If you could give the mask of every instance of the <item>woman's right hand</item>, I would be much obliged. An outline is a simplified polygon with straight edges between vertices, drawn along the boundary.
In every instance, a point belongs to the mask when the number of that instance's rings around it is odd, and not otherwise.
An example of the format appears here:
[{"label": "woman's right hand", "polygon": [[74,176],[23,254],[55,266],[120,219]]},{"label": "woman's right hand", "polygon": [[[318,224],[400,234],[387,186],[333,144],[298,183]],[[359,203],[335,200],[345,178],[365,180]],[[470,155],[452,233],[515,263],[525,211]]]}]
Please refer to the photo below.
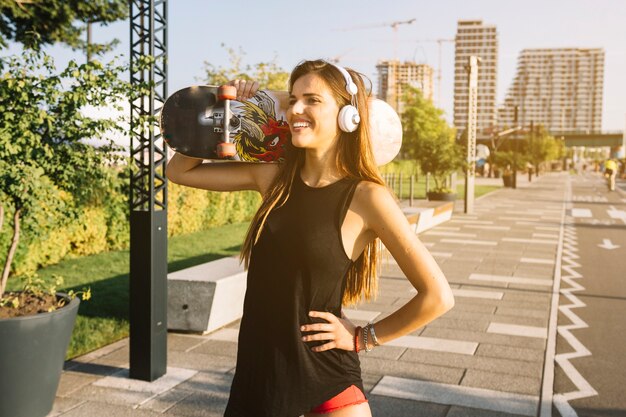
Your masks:
[{"label": "woman's right hand", "polygon": [[259,83],[255,81],[242,79],[236,79],[228,82],[227,85],[234,86],[237,90],[237,100],[239,101],[252,98],[257,92],[259,87]]}]

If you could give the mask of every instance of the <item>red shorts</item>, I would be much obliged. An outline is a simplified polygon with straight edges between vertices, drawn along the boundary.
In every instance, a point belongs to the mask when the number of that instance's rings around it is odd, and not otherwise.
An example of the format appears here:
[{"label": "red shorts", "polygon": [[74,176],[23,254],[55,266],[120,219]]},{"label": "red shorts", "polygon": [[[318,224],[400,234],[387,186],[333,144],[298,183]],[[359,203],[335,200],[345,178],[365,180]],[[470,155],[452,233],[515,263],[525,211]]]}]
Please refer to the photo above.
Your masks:
[{"label": "red shorts", "polygon": [[345,407],[363,403],[367,401],[362,391],[354,385],[352,385],[336,396],[318,406],[311,410],[312,413],[320,413],[324,414],[332,412]]}]

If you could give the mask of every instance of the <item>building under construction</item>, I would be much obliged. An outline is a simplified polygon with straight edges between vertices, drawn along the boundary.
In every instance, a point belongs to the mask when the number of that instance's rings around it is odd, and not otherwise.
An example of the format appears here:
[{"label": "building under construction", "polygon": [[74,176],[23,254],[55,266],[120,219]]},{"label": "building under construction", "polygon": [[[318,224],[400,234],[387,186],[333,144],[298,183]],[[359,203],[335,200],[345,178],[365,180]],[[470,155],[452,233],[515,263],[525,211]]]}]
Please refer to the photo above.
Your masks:
[{"label": "building under construction", "polygon": [[391,105],[398,113],[402,113],[403,109],[403,97],[404,91],[407,85],[418,88],[426,99],[433,100],[433,68],[426,64],[418,64],[414,62],[406,61],[404,63],[394,60],[389,61],[379,61],[376,67],[378,72],[378,92],[377,96]]}]

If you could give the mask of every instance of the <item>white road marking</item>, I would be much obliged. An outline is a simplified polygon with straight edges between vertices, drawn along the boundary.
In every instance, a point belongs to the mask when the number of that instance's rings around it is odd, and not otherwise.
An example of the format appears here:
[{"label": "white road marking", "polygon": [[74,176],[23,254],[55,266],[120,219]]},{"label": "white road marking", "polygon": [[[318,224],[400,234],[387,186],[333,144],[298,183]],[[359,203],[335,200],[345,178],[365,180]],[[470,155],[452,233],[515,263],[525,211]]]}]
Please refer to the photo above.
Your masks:
[{"label": "white road marking", "polygon": [[615,209],[612,205],[608,211],[607,209],[607,213],[611,218],[616,219],[621,219],[625,224],[626,222],[626,211],[620,210]]},{"label": "white road marking", "polygon": [[439,242],[446,243],[450,243],[465,244],[474,245],[493,246],[497,246],[498,242],[492,241],[469,240],[460,239],[441,239],[441,241]]},{"label": "white road marking", "polygon": [[489,291],[477,290],[473,290],[453,288],[452,291],[453,295],[457,297],[463,297],[476,298],[501,300],[504,294],[503,292]]},{"label": "white road marking", "polygon": [[544,233],[533,233],[532,235],[533,237],[544,238],[553,238],[558,239],[559,237],[559,235]]},{"label": "white road marking", "polygon": [[465,237],[469,238],[476,237],[476,234],[470,233],[462,233],[443,231],[432,230],[424,233],[424,234],[428,236],[439,236],[460,237]]},{"label": "white road marking", "polygon": [[450,223],[454,223],[473,224],[491,225],[495,222],[491,221],[471,220],[457,219],[453,219],[448,222]]},{"label": "white road marking", "polygon": [[499,226],[479,225],[465,225],[464,228],[469,228],[483,230],[499,230],[506,231],[510,230],[510,226]]},{"label": "white road marking", "polygon": [[554,264],[554,260],[552,259],[532,258],[521,258],[520,262],[526,263],[541,264],[552,265]]},{"label": "white road marking", "polygon": [[538,229],[540,227],[554,227],[553,224],[555,223],[550,223],[543,221],[530,221],[532,222],[526,221],[516,221],[515,223],[519,225],[527,225],[534,226]]},{"label": "white road marking", "polygon": [[491,322],[487,330],[488,333],[493,333],[510,335],[527,337],[542,338],[547,338],[547,329],[543,327],[529,326],[511,324],[503,323]]},{"label": "white road marking", "polygon": [[502,239],[502,241],[507,242],[523,243],[540,244],[551,244],[555,245],[559,242],[555,240],[531,239],[521,238],[506,238],[506,237]]},{"label": "white road marking", "polygon": [[572,309],[586,306],[573,292],[584,290],[584,287],[574,280],[583,277],[576,269],[582,266],[576,261],[579,259],[576,235],[576,229],[568,225],[566,229],[566,239],[567,243],[563,252],[562,281],[568,283],[569,287],[560,289],[560,294],[571,303],[558,306],[558,310],[566,316],[571,324],[558,326],[558,332],[570,345],[575,351],[556,355],[553,358],[576,387],[576,391],[554,395],[553,400],[555,406],[563,417],[577,416],[576,412],[568,401],[598,395],[597,391],[590,384],[580,373],[570,361],[572,359],[589,356],[591,352],[570,331],[589,327]]},{"label": "white road marking", "polygon": [[589,218],[593,217],[590,209],[582,208],[572,208],[571,211],[571,216],[577,218]]},{"label": "white road marking", "polygon": [[478,346],[478,342],[473,342],[436,338],[417,336],[403,336],[384,344],[387,346],[403,347],[417,349],[452,353],[470,355],[474,355],[475,352]]},{"label": "white road marking", "polygon": [[513,393],[434,382],[387,376],[383,376],[371,392],[371,394],[411,400],[431,402],[446,405],[452,405],[493,411],[528,416],[535,416],[539,397]]},{"label": "white road marking", "polygon": [[494,282],[498,282],[520,284],[536,285],[541,286],[552,286],[553,282],[549,279],[542,279],[522,277],[504,276],[493,275],[483,274],[476,274],[474,273],[469,276],[470,281],[471,280],[487,281]]},{"label": "white road marking", "polygon": [[557,231],[557,232],[561,229],[558,227],[551,226],[545,227],[538,226],[540,227],[535,227],[535,229],[539,230],[548,231]]},{"label": "white road marking", "polygon": [[598,246],[605,249],[612,250],[620,247],[620,245],[616,245],[612,243],[610,239],[603,239],[603,243],[602,244],[598,244]]},{"label": "white road marking", "polygon": [[510,217],[506,216],[505,216],[503,217],[499,217],[500,220],[518,221],[528,221],[530,222],[538,220],[534,218]]},{"label": "white road marking", "polygon": [[451,258],[453,254],[448,252],[439,252],[433,251],[429,253],[434,257],[449,258]]}]

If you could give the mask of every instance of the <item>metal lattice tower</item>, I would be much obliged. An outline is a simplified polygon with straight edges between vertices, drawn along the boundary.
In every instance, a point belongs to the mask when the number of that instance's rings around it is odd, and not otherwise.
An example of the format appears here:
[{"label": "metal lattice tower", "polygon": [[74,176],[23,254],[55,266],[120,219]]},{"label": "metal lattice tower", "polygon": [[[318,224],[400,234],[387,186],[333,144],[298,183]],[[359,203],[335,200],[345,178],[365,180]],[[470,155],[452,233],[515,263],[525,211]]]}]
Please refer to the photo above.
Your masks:
[{"label": "metal lattice tower", "polygon": [[167,181],[165,174],[167,159],[166,146],[160,134],[157,117],[167,96],[167,0],[130,0],[131,84],[135,87],[147,87],[147,93],[131,101],[131,158],[133,165],[131,180],[130,206],[131,210],[130,289],[130,377],[150,381],[166,373],[167,335]]}]

